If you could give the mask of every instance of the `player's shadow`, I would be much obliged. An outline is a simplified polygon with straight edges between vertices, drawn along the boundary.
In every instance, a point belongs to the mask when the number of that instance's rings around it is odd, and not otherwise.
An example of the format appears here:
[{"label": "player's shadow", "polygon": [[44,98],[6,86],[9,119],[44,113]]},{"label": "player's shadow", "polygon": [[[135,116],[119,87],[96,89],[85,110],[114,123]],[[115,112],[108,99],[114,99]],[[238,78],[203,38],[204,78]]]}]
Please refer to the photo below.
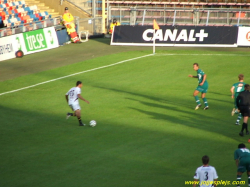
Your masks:
[{"label": "player's shadow", "polygon": [[[179,99],[181,98],[176,99],[172,97],[167,96],[163,98],[160,95],[159,97],[143,94],[133,91],[126,91],[115,88],[104,87],[100,86],[93,86],[92,84],[92,86],[100,89],[104,89],[120,93],[127,94],[135,96],[138,96],[144,98],[161,103],[169,104],[173,104],[173,105],[185,107],[189,108],[190,106],[185,100]],[[126,97],[125,98],[126,100]]]},{"label": "player's shadow", "polygon": [[[192,111],[186,111],[174,106],[166,106],[166,105],[147,102],[129,98],[127,98],[133,101],[137,101],[146,106],[145,110],[140,108],[130,107],[129,108],[138,112],[146,115],[150,117],[149,118],[157,120],[163,120],[167,122],[166,125],[178,124],[181,125],[188,126],[194,128],[200,129],[208,132],[208,131],[219,134],[239,140],[238,134],[239,128],[232,123],[232,118],[222,118],[219,116],[215,116],[211,118],[204,113],[203,115],[202,112],[212,112],[208,110],[209,111],[204,111],[200,108],[197,112],[192,109]],[[153,108],[159,108],[166,109],[166,112],[160,113],[162,112],[156,112],[157,111]],[[171,115],[171,111],[179,112],[178,116],[175,116]],[[225,111],[229,108],[220,106],[221,107],[221,111]],[[219,105],[219,103],[218,106],[212,106],[218,109]],[[225,112],[225,115],[229,115]],[[235,131],[235,133],[231,133],[231,132]],[[225,132],[225,128],[227,129]],[[212,127],[217,126],[214,128]]]},{"label": "player's shadow", "polygon": [[[209,98],[209,101],[214,100],[212,101],[221,102],[228,104],[230,103],[230,101],[226,100],[217,99],[211,98]],[[233,100],[231,101],[233,107]]]},{"label": "player's shadow", "polygon": [[[116,92],[123,94],[127,94],[140,97],[151,101],[153,102],[147,102],[142,99],[142,100],[126,97],[123,98],[139,102],[144,105],[145,105],[145,109],[141,109],[134,107],[131,102],[131,107],[128,108],[147,115],[152,119],[169,121],[174,124],[177,123],[186,126],[212,132],[226,136],[234,139],[238,141],[242,141],[238,135],[239,128],[234,125],[233,120],[229,114],[229,118],[225,118],[224,116],[228,115],[228,107],[220,104],[223,102],[227,103],[226,101],[222,101],[218,100],[220,102],[216,102],[210,105],[210,109],[206,111],[200,109],[196,112],[193,107],[193,103],[190,96],[190,102],[184,99],[166,96],[167,97],[161,98],[164,96],[155,97],[157,96],[148,95],[132,91],[128,91],[120,90],[116,88],[111,88],[108,86],[105,87],[101,86],[94,86],[92,83],[92,86],[100,89],[104,89]],[[159,108],[166,109],[166,114],[165,112],[161,113],[157,113],[154,108]],[[174,111],[181,113],[177,116],[173,116],[169,111]],[[211,115],[202,114],[202,112],[215,113],[216,115],[211,114]],[[185,108],[184,110],[177,108],[179,107]],[[187,111],[186,109],[191,110]],[[216,128],[212,127],[216,126]],[[218,113],[221,115],[216,114]]]},{"label": "player's shadow", "polygon": [[221,96],[223,96],[223,95],[227,97],[222,97],[226,99],[222,100],[222,99],[209,98],[209,100],[212,100],[222,102],[227,103],[227,104],[231,102],[233,106],[233,104],[234,100],[232,98],[231,100],[231,95],[229,94],[224,94],[216,92],[209,92],[209,94],[213,94]]},{"label": "player's shadow", "polygon": [[230,94],[224,94],[220,92],[215,92],[209,91],[209,94],[215,94],[221,96],[222,95],[230,97],[232,95]]},{"label": "player's shadow", "polygon": [[[219,126],[219,124],[227,124],[227,121],[221,120],[216,119],[217,122],[215,124],[215,119],[211,120],[212,119],[207,117],[201,118],[199,113],[199,117],[197,117],[197,114],[192,114],[194,115],[183,113],[181,116],[181,113],[178,117],[170,114],[165,113],[158,113],[151,110],[145,110],[132,107],[129,108],[143,114],[144,114],[148,116],[152,119],[163,121],[166,121],[166,126],[176,124],[186,126],[203,130],[206,132],[211,132],[233,138],[236,140],[239,140],[238,133],[232,134],[229,129],[231,129],[235,126],[230,126],[226,127],[228,131],[225,131],[225,126],[223,125]],[[216,124],[216,128],[212,128],[215,126]]]},{"label": "player's shadow", "polygon": [[[167,111],[169,110],[170,111],[183,112],[183,110],[179,109],[180,106],[184,106],[181,104],[182,105],[176,104],[175,100],[174,102],[170,101],[164,104],[150,103],[151,102],[141,101],[136,99],[130,98],[124,98],[132,101],[135,101],[141,103],[141,104],[146,106],[148,109],[148,107],[161,108],[166,110]],[[197,115],[192,112],[186,111],[185,111],[185,114],[195,115]],[[202,117],[206,117],[205,115],[201,114],[199,115]],[[191,105],[186,105],[189,106]],[[189,108],[191,107],[186,107]]]}]

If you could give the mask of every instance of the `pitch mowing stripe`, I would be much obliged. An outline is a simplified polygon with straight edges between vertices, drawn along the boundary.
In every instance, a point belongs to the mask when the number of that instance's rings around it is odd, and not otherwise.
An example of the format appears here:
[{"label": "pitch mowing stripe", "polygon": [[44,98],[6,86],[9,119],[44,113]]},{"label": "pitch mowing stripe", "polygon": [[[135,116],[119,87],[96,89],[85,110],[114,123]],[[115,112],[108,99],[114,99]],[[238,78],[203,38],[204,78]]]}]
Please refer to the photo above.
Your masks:
[{"label": "pitch mowing stripe", "polygon": [[70,77],[76,75],[85,73],[101,69],[117,65],[130,61],[135,60],[142,58],[143,58],[154,55],[155,54],[148,54],[150,55],[146,55],[130,59],[121,61],[116,63],[104,66],[103,66],[96,68],[95,68],[88,70],[83,71],[76,73],[61,77],[47,81],[36,84],[29,86],[14,90],[6,92],[0,93],[0,96],[3,95],[19,91],[30,88],[38,86],[44,84],[48,83],[62,79]]}]

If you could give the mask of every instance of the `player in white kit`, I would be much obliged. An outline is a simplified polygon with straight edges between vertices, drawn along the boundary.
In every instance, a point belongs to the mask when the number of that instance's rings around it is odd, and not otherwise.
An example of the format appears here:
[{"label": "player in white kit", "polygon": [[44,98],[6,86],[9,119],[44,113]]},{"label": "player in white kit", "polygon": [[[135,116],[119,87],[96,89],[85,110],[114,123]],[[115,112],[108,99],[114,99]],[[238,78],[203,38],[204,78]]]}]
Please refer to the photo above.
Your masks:
[{"label": "player in white kit", "polygon": [[79,123],[80,126],[84,126],[85,124],[82,123],[81,118],[81,108],[79,104],[79,100],[77,99],[80,99],[84,101],[89,104],[89,101],[88,101],[81,96],[82,81],[77,81],[76,86],[76,87],[71,88],[66,94],[66,100],[68,104],[74,112],[75,113],[67,113],[66,119],[67,119],[71,116],[77,116]]},{"label": "player in white kit", "polygon": [[216,187],[216,182],[218,178],[217,173],[214,167],[209,165],[209,157],[206,155],[202,157],[202,161],[203,165],[197,168],[196,172],[194,176],[195,181],[193,185],[193,187],[197,186],[196,185],[196,183],[199,179],[199,186],[202,187]]}]

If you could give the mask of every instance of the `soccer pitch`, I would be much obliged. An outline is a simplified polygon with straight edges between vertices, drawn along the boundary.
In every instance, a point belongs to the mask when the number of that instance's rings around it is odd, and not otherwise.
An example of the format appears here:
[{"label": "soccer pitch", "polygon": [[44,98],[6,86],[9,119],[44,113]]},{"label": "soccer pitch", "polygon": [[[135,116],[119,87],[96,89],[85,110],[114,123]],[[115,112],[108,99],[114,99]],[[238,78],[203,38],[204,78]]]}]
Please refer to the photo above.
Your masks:
[{"label": "soccer pitch", "polygon": [[[0,115],[1,119],[0,128],[1,135],[0,166],[1,177],[0,186],[11,187],[112,187],[163,187],[170,186],[179,187],[192,185],[185,185],[185,181],[193,180],[193,176],[197,167],[201,165],[201,157],[207,154],[210,158],[210,164],[216,168],[220,180],[236,181],[236,169],[233,153],[239,143],[246,143],[248,148],[247,136],[242,137],[238,135],[241,127],[234,125],[237,116],[231,116],[231,111],[233,107],[230,91],[232,84],[238,81],[237,76],[241,73],[245,75],[245,82],[250,84],[249,69],[249,53],[245,51],[233,50],[228,51],[210,49],[188,50],[164,50],[158,47],[154,56],[150,50],[130,51],[107,55],[60,67],[0,82]],[[93,128],[88,126],[82,127],[78,126],[77,119],[72,117],[66,120],[66,113],[70,111],[65,99],[65,93],[74,86],[77,80],[83,81],[82,96],[90,101],[89,105],[81,101],[82,119],[86,125],[91,120],[97,120],[97,126]],[[197,75],[192,66],[195,62],[199,63],[201,69],[206,73],[209,86],[207,97],[210,109],[205,111],[202,106],[199,110],[194,110],[196,104],[192,94],[197,85],[197,79],[189,78],[188,74]],[[241,179],[247,181],[246,174]],[[33,59],[37,58],[35,53]]]}]

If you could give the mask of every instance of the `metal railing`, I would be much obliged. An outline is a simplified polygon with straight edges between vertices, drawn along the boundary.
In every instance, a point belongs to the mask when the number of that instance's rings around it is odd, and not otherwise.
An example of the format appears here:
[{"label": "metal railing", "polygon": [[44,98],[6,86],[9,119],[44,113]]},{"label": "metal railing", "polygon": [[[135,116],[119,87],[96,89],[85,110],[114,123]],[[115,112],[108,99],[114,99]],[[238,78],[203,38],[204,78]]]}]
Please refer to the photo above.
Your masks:
[{"label": "metal railing", "polygon": [[208,26],[212,25],[237,26],[243,25],[250,26],[250,9],[238,9],[206,8],[202,9],[196,8],[198,9],[188,8],[157,8],[135,7],[114,7],[110,6],[108,10],[108,19],[109,23],[115,18],[123,25],[150,25],[153,23],[153,19],[156,19],[158,24],[167,25],[203,25]]},{"label": "metal railing", "polygon": [[27,23],[19,25],[4,28],[0,28],[0,37],[2,37],[17,34],[30,31],[44,28],[53,26],[57,26],[60,25],[61,21],[61,18],[59,17],[55,17],[57,18],[51,18],[39,21],[35,21],[30,23]]},{"label": "metal railing", "polygon": [[82,8],[84,7],[79,6],[77,3],[72,0],[61,0],[61,5],[62,3],[62,1],[66,1],[72,4],[82,11],[86,13],[87,15],[92,16],[92,13],[84,9]]},{"label": "metal railing", "polygon": [[99,35],[103,33],[102,30],[102,19],[101,17],[98,17],[94,18],[79,18],[78,23],[79,21],[79,32],[82,31],[87,30],[89,33],[89,35]]},{"label": "metal railing", "polygon": [[[46,19],[46,20],[31,22],[33,23],[27,23],[15,26],[3,28],[0,28],[0,37],[3,37],[21,33],[30,31],[44,28],[54,26],[56,30],[65,29],[65,28],[62,24],[62,18],[61,16],[59,17]],[[76,30],[79,35],[80,32],[84,33],[86,30],[90,36],[95,35],[99,35],[103,34],[102,29],[102,19],[101,17],[95,18],[80,18],[76,16],[74,16],[75,18]]]}]

